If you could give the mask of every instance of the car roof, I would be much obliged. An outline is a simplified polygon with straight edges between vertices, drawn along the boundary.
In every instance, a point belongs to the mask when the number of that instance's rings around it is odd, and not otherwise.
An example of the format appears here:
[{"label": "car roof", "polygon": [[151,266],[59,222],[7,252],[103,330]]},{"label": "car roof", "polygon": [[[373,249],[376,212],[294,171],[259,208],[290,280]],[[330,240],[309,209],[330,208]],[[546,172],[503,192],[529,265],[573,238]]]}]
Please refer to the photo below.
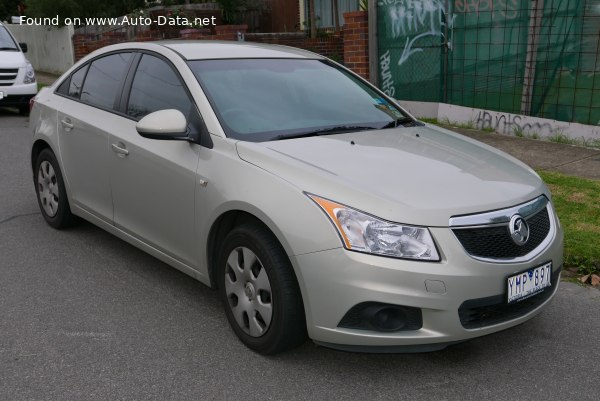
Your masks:
[{"label": "car roof", "polygon": [[324,57],[315,53],[300,49],[286,46],[265,44],[250,42],[224,41],[214,41],[174,40],[172,41],[160,41],[152,43],[166,47],[178,53],[186,60],[242,58],[291,58],[322,59]]}]

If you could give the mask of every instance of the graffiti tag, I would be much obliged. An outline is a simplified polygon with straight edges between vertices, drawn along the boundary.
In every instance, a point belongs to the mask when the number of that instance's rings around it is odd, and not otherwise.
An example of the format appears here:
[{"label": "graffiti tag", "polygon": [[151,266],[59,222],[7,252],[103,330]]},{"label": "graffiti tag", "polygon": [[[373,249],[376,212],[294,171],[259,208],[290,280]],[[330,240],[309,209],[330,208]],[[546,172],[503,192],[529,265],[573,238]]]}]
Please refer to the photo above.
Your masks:
[{"label": "graffiti tag", "polygon": [[523,116],[506,113],[502,113],[494,112],[493,114],[487,111],[483,110],[478,113],[475,123],[476,127],[480,129],[492,129],[497,132],[507,134],[512,134],[516,131],[520,131],[529,134],[536,133],[545,136],[551,135],[565,131],[568,127],[562,127],[545,122],[522,122]]},{"label": "graffiti tag", "polygon": [[[424,51],[422,47],[417,47],[416,42],[420,39],[428,37],[440,37],[447,40],[447,44],[450,49],[455,17],[452,13],[446,11],[446,1],[442,0],[381,0],[378,5],[386,5],[391,28],[392,38],[406,37],[406,39],[402,53],[398,61],[398,65],[403,65],[413,54]],[[448,38],[445,38],[445,29],[448,29]],[[447,4],[451,9],[451,3]]]},{"label": "graffiti tag", "polygon": [[394,83],[392,75],[390,68],[390,51],[388,50],[384,54],[380,56],[380,69],[382,81],[381,87],[384,92],[387,96],[394,97],[395,92]]}]

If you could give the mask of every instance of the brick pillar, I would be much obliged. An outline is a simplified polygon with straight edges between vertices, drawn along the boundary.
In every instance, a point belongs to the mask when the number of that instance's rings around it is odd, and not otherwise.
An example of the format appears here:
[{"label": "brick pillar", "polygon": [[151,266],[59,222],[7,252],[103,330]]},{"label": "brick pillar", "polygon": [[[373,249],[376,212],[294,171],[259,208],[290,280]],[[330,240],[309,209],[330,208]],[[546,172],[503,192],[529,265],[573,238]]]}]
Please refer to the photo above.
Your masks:
[{"label": "brick pillar", "polygon": [[365,11],[357,11],[355,12],[344,13],[344,25],[343,29],[344,45],[344,65],[367,80],[369,76],[368,39],[368,13]]},{"label": "brick pillar", "polygon": [[79,60],[89,53],[90,51],[88,47],[88,43],[93,40],[94,35],[82,34],[73,34],[72,38],[75,62]]}]

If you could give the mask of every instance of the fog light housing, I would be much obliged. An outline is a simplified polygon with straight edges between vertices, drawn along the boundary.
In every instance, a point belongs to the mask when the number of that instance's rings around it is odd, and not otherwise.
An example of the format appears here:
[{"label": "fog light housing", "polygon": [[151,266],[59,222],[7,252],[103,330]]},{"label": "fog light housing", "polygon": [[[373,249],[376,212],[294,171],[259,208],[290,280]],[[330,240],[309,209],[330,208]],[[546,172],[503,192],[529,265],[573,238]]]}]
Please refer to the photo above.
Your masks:
[{"label": "fog light housing", "polygon": [[352,307],[344,316],[337,327],[366,330],[372,330],[382,332],[410,331],[422,329],[422,312],[420,308],[375,302],[363,302]]}]

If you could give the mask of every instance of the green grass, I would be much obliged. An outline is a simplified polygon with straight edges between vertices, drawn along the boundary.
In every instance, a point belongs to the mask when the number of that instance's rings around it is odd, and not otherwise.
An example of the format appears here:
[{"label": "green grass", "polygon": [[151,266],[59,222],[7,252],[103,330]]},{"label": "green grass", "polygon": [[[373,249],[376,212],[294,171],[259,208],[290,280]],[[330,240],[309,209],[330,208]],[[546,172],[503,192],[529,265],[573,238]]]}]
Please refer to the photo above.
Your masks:
[{"label": "green grass", "polygon": [[37,83],[38,91],[39,92],[43,87],[47,86],[47,85],[39,83]]},{"label": "green grass", "polygon": [[553,172],[539,172],[541,176],[551,190],[555,207],[565,234],[565,268],[576,267],[580,274],[600,273],[600,181],[591,180],[577,177],[568,176]]},{"label": "green grass", "polygon": [[437,119],[438,118],[419,118],[419,120],[426,123],[438,125],[439,123]]},{"label": "green grass", "polygon": [[447,117],[441,120],[436,120],[435,124],[446,127],[456,128],[471,129],[476,129],[474,120],[470,120],[465,123],[462,123],[457,121],[453,121],[449,120]]}]

